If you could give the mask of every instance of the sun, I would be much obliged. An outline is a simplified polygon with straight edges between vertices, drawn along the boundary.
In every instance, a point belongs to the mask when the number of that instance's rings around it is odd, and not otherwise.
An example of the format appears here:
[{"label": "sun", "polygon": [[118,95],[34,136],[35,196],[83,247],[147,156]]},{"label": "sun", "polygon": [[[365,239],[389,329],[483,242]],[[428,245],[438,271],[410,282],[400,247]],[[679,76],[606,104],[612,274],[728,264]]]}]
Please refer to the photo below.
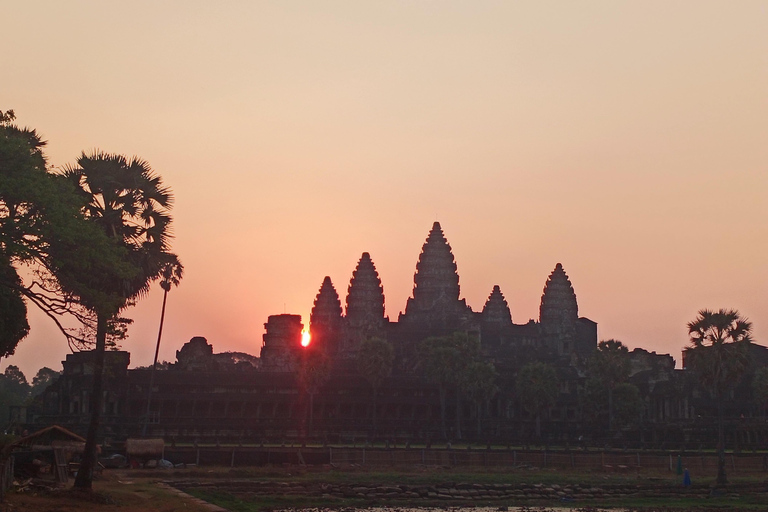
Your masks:
[{"label": "sun", "polygon": [[311,341],[311,336],[309,331],[307,330],[303,330],[301,334],[301,345],[304,347],[310,346],[309,345]]}]

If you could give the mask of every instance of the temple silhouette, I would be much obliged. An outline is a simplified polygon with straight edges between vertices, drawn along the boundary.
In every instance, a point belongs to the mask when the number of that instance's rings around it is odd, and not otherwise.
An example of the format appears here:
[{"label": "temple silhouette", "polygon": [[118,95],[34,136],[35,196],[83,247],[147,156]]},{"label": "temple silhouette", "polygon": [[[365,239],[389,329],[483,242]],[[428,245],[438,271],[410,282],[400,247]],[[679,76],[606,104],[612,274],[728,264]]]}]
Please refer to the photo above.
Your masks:
[{"label": "temple silhouette", "polygon": [[[412,295],[395,322],[386,316],[384,288],[371,255],[364,251],[350,278],[344,306],[330,277],[323,278],[310,315],[311,351],[302,346],[303,318],[288,313],[268,316],[259,357],[241,353],[216,353],[204,337],[195,337],[179,349],[171,367],[157,372],[148,417],[146,413],[150,370],[128,368],[130,356],[126,351],[108,352],[102,437],[116,441],[137,435],[147,421],[149,435],[182,442],[317,440],[339,442],[385,439],[414,442],[463,439],[477,442],[526,443],[534,437],[534,417],[522,406],[514,379],[523,364],[542,360],[556,370],[559,390],[556,402],[544,414],[541,434],[545,442],[575,446],[587,442],[661,447],[706,446],[713,443],[713,406],[683,370],[676,369],[673,356],[636,349],[629,354],[631,365],[630,380],[641,392],[643,411],[638,421],[613,432],[585,412],[584,390],[587,361],[597,348],[597,322],[579,315],[576,292],[562,264],[557,263],[543,284],[538,321],[516,324],[500,286],[493,286],[481,311],[473,311],[461,297],[457,263],[439,222],[434,222],[417,261]],[[442,429],[439,386],[427,377],[419,358],[419,347],[425,339],[458,333],[479,340],[481,358],[495,367],[498,385],[492,397],[476,408],[460,388],[450,389],[445,413],[453,420]],[[30,429],[55,423],[84,433],[89,419],[90,351],[67,355],[63,375],[28,409],[23,420]],[[748,384],[743,383],[727,406],[730,437],[745,446],[766,444],[768,433],[765,422],[744,420],[757,415]],[[373,402],[371,386],[359,368],[358,359],[362,341],[373,338],[385,339],[395,352],[391,370]],[[308,352],[321,353],[328,368],[326,376],[311,387],[303,372]],[[768,348],[753,345],[753,359],[768,365]]]}]

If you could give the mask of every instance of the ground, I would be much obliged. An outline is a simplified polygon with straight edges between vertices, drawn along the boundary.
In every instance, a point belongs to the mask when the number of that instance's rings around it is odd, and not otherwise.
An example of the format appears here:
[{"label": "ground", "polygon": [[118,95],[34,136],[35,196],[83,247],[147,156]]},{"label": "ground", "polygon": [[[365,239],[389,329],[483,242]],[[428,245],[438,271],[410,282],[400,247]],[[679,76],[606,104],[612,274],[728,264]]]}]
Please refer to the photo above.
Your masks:
[{"label": "ground", "polygon": [[10,490],[0,510],[7,512],[156,512],[210,512],[223,509],[234,512],[258,512],[281,509],[301,509],[318,507],[349,512],[356,509],[387,506],[378,512],[414,510],[413,507],[432,507],[445,510],[471,506],[475,512],[512,510],[570,510],[582,512],[607,508],[650,511],[717,511],[764,510],[768,505],[768,481],[766,472],[732,477],[729,488],[713,491],[711,481],[701,478],[692,488],[684,488],[679,481],[680,477],[672,472],[623,474],[596,472],[561,471],[537,468],[506,468],[471,470],[446,467],[414,467],[398,468],[281,466],[252,468],[197,468],[165,470],[107,470],[94,483],[94,493],[77,492],[69,486],[58,489],[42,480],[23,482]]},{"label": "ground", "polygon": [[148,476],[140,476],[136,478],[127,470],[105,470],[102,476],[95,481],[93,492],[84,492],[73,489],[71,480],[65,488],[55,488],[47,481],[33,481],[26,485],[14,486],[6,496],[5,503],[0,505],[2,512],[176,512],[211,512],[211,508],[199,502],[199,500],[190,496],[181,496],[172,489],[160,483],[158,477]]}]

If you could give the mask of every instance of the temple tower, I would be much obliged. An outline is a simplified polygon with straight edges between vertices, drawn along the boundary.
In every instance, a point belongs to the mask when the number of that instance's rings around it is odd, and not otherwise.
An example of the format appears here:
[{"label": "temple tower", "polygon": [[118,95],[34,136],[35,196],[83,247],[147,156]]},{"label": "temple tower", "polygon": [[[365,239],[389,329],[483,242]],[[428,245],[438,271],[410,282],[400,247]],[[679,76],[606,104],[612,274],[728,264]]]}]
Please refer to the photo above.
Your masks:
[{"label": "temple tower", "polygon": [[260,354],[262,368],[266,371],[276,371],[287,372],[295,370],[298,354],[302,348],[301,341],[303,326],[300,315],[283,314],[268,316],[268,322],[264,324],[266,332],[263,336],[263,344]]},{"label": "temple tower", "polygon": [[544,340],[548,348],[559,355],[569,355],[574,348],[578,317],[578,307],[575,293],[571,283],[561,264],[559,262],[550,275],[544,288],[540,308],[540,323]]},{"label": "temple tower", "polygon": [[484,327],[500,328],[512,326],[512,319],[510,310],[507,302],[498,285],[494,285],[493,289],[489,297],[484,306],[482,313],[482,321]]},{"label": "temple tower", "polygon": [[370,337],[384,337],[386,320],[384,316],[385,308],[385,300],[381,281],[369,254],[364,251],[352,275],[346,300],[346,333],[342,350],[346,352],[356,350],[361,341]]},{"label": "temple tower", "polygon": [[456,263],[450,246],[444,236],[439,222],[435,222],[422,248],[414,277],[413,296],[407,300],[405,313],[401,315],[399,321],[410,328],[425,331],[448,332],[459,328],[466,316],[468,309],[464,300],[459,300],[460,289]]},{"label": "temple tower", "polygon": [[323,281],[310,315],[310,323],[311,343],[316,347],[321,349],[330,354],[337,352],[342,332],[342,312],[341,303],[337,292],[331,281],[330,277],[326,276]]}]

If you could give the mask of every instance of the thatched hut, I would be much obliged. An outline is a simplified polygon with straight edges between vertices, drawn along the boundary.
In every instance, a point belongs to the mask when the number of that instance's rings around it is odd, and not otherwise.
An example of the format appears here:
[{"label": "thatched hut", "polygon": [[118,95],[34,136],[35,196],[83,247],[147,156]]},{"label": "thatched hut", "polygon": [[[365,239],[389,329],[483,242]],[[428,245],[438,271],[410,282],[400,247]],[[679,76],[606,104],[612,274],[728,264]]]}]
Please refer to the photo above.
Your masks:
[{"label": "thatched hut", "polygon": [[134,439],[130,438],[126,440],[126,454],[129,458],[148,459],[161,459],[164,455],[164,439]]}]

